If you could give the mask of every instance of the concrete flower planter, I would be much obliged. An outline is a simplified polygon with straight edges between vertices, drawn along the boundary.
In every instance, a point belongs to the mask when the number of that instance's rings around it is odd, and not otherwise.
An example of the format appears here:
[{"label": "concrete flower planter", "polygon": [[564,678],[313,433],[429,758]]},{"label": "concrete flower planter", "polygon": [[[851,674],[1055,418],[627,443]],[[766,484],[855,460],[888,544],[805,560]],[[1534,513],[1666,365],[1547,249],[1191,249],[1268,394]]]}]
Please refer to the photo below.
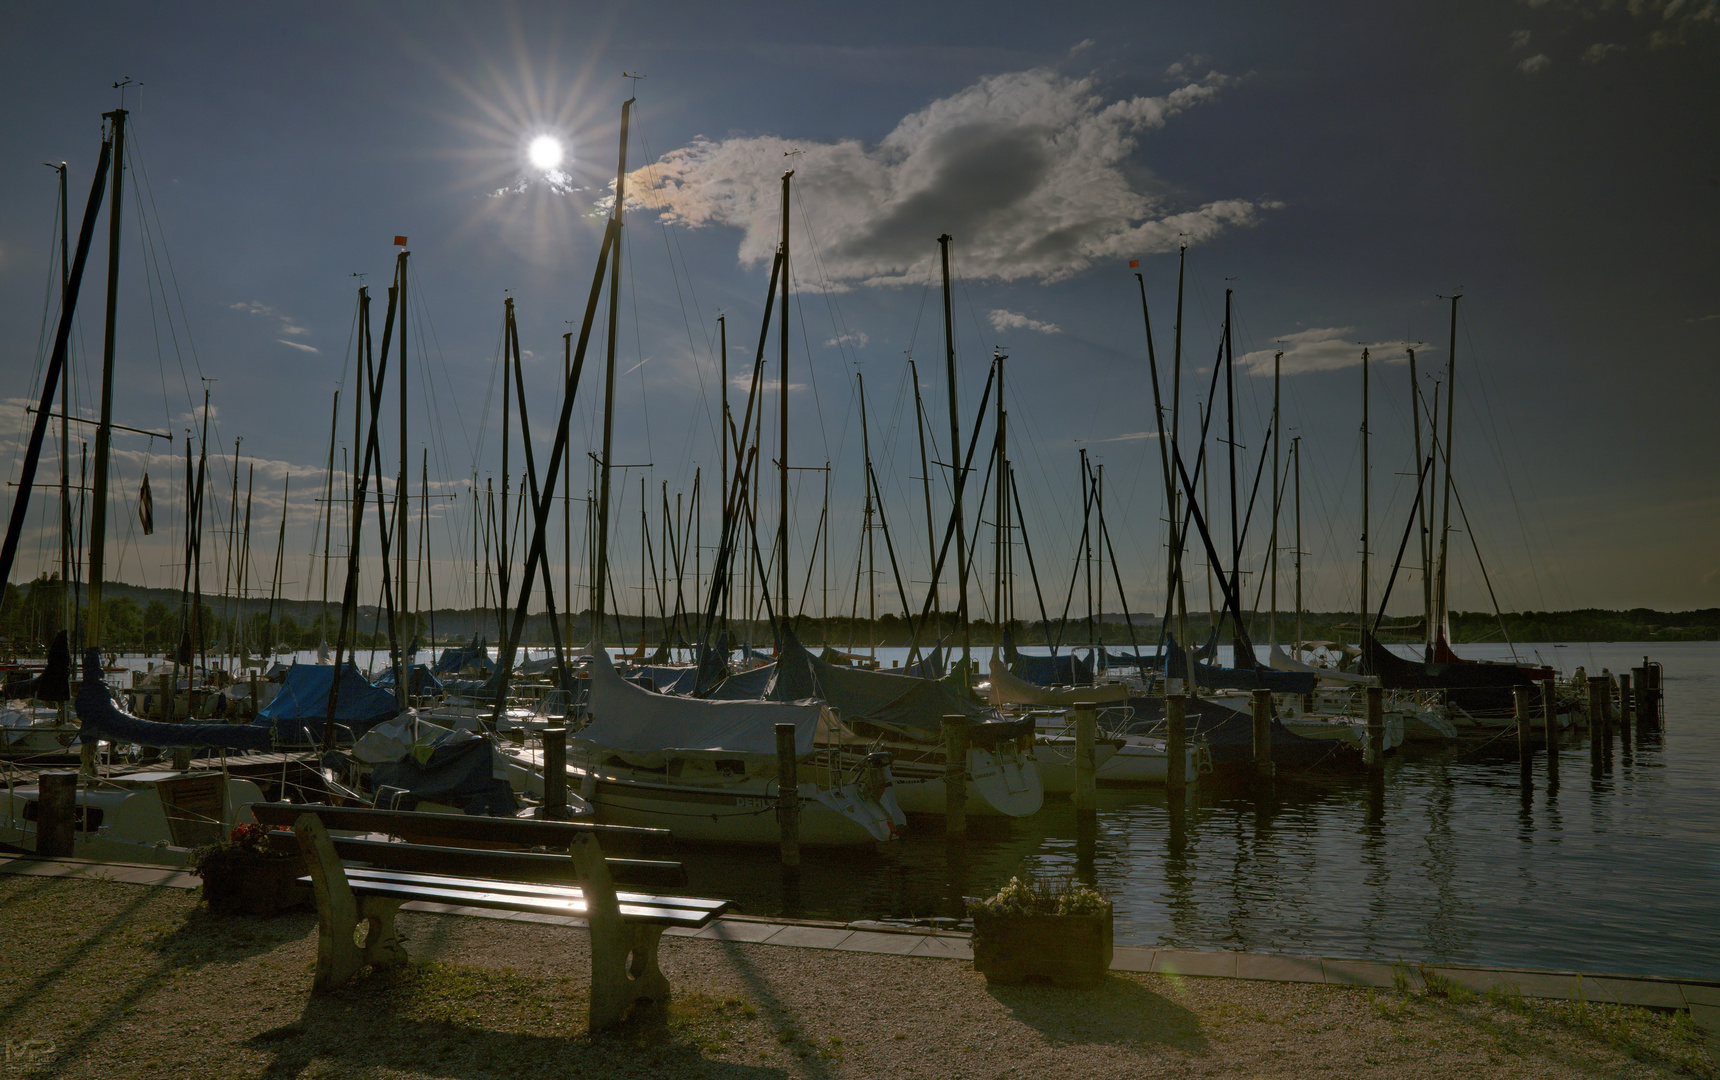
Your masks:
[{"label": "concrete flower planter", "polygon": [[975,967],[991,984],[1014,985],[1040,981],[1063,987],[1095,986],[1105,979],[1113,957],[1113,918],[1109,909],[1102,915],[1015,914],[1003,915],[975,912],[973,946]]}]

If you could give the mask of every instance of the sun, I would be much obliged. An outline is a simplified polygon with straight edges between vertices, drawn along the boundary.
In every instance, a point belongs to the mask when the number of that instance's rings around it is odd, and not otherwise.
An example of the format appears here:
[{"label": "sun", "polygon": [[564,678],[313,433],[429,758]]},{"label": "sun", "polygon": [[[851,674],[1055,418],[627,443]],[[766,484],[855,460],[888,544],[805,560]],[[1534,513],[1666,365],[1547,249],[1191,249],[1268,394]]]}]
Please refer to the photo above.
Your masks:
[{"label": "sun", "polygon": [[542,135],[533,139],[529,145],[527,153],[531,164],[540,171],[549,172],[559,167],[563,159],[563,147],[559,140],[549,135]]}]

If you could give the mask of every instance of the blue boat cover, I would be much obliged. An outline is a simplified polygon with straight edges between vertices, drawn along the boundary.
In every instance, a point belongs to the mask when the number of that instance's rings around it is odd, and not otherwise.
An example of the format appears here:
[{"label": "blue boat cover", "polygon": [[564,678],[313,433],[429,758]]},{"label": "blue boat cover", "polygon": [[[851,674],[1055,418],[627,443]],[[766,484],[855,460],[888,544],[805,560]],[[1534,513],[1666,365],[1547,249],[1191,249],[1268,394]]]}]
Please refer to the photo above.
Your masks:
[{"label": "blue boat cover", "polygon": [[[1264,689],[1284,693],[1308,694],[1314,692],[1319,681],[1315,673],[1280,671],[1259,666],[1229,668],[1214,666],[1195,661],[1194,683],[1200,689],[1238,689],[1245,690]],[[1167,635],[1165,673],[1168,678],[1188,680],[1186,655],[1177,645],[1174,635]],[[1246,652],[1245,660],[1253,660],[1251,651]]]},{"label": "blue boat cover", "polygon": [[[257,724],[273,729],[283,742],[306,742],[320,739],[327,719],[329,694],[335,678],[335,669],[332,665],[294,664],[286,673],[280,690],[269,704],[259,711]],[[350,662],[341,667],[335,722],[359,735],[399,712],[394,694],[371,685]]]},{"label": "blue boat cover", "polygon": [[90,744],[99,740],[159,747],[218,747],[235,750],[269,751],[274,747],[269,730],[251,725],[163,723],[142,719],[117,708],[102,679],[99,649],[86,649],[83,680],[73,704],[81,724],[77,741]]},{"label": "blue boat cover", "polygon": [[476,635],[469,646],[445,648],[435,663],[433,670],[438,675],[456,673],[467,667],[475,668],[485,673],[494,672],[495,666],[488,653],[486,643]]},{"label": "blue boat cover", "polygon": [[1017,650],[1011,633],[1005,630],[1003,644],[1004,658],[1011,674],[1040,686],[1093,685],[1094,671],[1091,658],[1084,661],[1072,652],[1061,656],[1043,656],[1023,654]]},{"label": "blue boat cover", "polygon": [[[412,696],[426,696],[442,693],[444,689],[442,684],[431,671],[429,667],[423,664],[417,664],[413,666],[410,682]],[[391,664],[374,681],[375,687],[393,690],[395,681],[394,669]]]},{"label": "blue boat cover", "polygon": [[902,674],[920,678],[939,679],[945,675],[947,669],[944,649],[940,646],[933,649],[916,662],[905,666],[901,670]]},{"label": "blue boat cover", "polygon": [[461,807],[468,815],[513,816],[518,807],[512,790],[506,781],[493,777],[493,750],[486,739],[471,737],[456,741],[444,735],[444,741],[433,749],[425,763],[421,763],[410,753],[398,761],[374,765],[371,777],[374,786],[401,788],[408,793],[395,804],[397,809],[412,811],[422,799]]},{"label": "blue boat cover", "polygon": [[707,697],[717,700],[757,700],[765,697],[776,674],[776,664],[770,663],[730,675],[719,682]]},{"label": "blue boat cover", "polygon": [[659,693],[669,694],[691,695],[696,688],[700,670],[697,665],[645,665],[632,669],[631,679]]}]

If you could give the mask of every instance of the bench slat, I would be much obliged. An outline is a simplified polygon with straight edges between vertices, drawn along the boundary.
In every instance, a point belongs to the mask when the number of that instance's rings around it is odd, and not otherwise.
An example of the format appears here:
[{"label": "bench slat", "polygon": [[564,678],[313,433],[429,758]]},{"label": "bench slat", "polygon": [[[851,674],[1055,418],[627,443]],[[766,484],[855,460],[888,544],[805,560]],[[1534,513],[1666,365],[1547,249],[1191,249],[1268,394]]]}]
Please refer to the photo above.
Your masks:
[{"label": "bench slat", "polygon": [[[414,870],[438,874],[545,883],[574,883],[577,879],[572,861],[567,855],[410,844],[335,836],[331,838],[336,851],[343,860],[372,863],[389,869]],[[664,889],[684,888],[687,884],[685,868],[674,861],[610,858],[605,859],[612,879],[618,885]]]},{"label": "bench slat", "polygon": [[[505,910],[514,910],[579,918],[587,916],[583,899],[576,900],[526,896],[515,894],[432,887],[424,885],[360,879],[351,881],[352,891],[358,895],[379,895],[444,904]],[[622,903],[619,912],[624,921],[693,928],[704,927],[720,913],[715,911],[694,912],[690,910]]]},{"label": "bench slat", "polygon": [[582,822],[563,822],[543,820],[379,810],[371,808],[338,807],[321,804],[257,803],[250,806],[260,824],[289,827],[304,813],[315,813],[330,830],[373,832],[491,843],[566,848],[576,835],[595,834],[606,851],[637,855],[672,854],[672,837],[669,830]]},{"label": "bench slat", "polygon": [[[510,895],[583,900],[583,890],[576,886],[562,886],[483,879],[470,879],[440,874],[418,873],[347,866],[346,873],[349,881],[356,886],[359,881],[384,881],[405,884],[418,884],[447,889],[465,889]],[[671,908],[684,908],[697,911],[726,909],[729,905],[727,901],[698,898],[688,898],[617,891],[617,902]]]}]

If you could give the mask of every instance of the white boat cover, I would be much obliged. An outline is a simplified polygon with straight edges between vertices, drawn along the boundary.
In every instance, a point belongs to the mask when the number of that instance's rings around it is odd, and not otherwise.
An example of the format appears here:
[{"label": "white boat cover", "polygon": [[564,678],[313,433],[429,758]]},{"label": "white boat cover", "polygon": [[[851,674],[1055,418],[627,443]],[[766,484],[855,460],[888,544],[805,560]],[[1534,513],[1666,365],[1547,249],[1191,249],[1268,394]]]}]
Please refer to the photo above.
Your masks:
[{"label": "white boat cover", "polygon": [[589,724],[574,736],[581,741],[628,754],[683,753],[776,756],[775,724],[793,723],[797,757],[812,754],[823,724],[835,727],[834,720],[825,721],[825,708],[817,702],[786,703],[752,700],[709,700],[658,694],[620,678],[605,650],[593,647],[588,702]]},{"label": "white boat cover", "polygon": [[1272,644],[1269,654],[1269,666],[1274,670],[1295,672],[1312,673],[1325,681],[1351,685],[1369,685],[1377,682],[1376,677],[1311,665],[1293,658],[1287,654],[1277,645]]},{"label": "white boat cover", "polygon": [[1071,706],[1078,704],[1102,704],[1126,701],[1130,695],[1128,688],[1120,683],[1052,689],[1039,686],[1013,675],[995,655],[990,662],[990,686],[989,699],[993,705],[1012,704]]}]

